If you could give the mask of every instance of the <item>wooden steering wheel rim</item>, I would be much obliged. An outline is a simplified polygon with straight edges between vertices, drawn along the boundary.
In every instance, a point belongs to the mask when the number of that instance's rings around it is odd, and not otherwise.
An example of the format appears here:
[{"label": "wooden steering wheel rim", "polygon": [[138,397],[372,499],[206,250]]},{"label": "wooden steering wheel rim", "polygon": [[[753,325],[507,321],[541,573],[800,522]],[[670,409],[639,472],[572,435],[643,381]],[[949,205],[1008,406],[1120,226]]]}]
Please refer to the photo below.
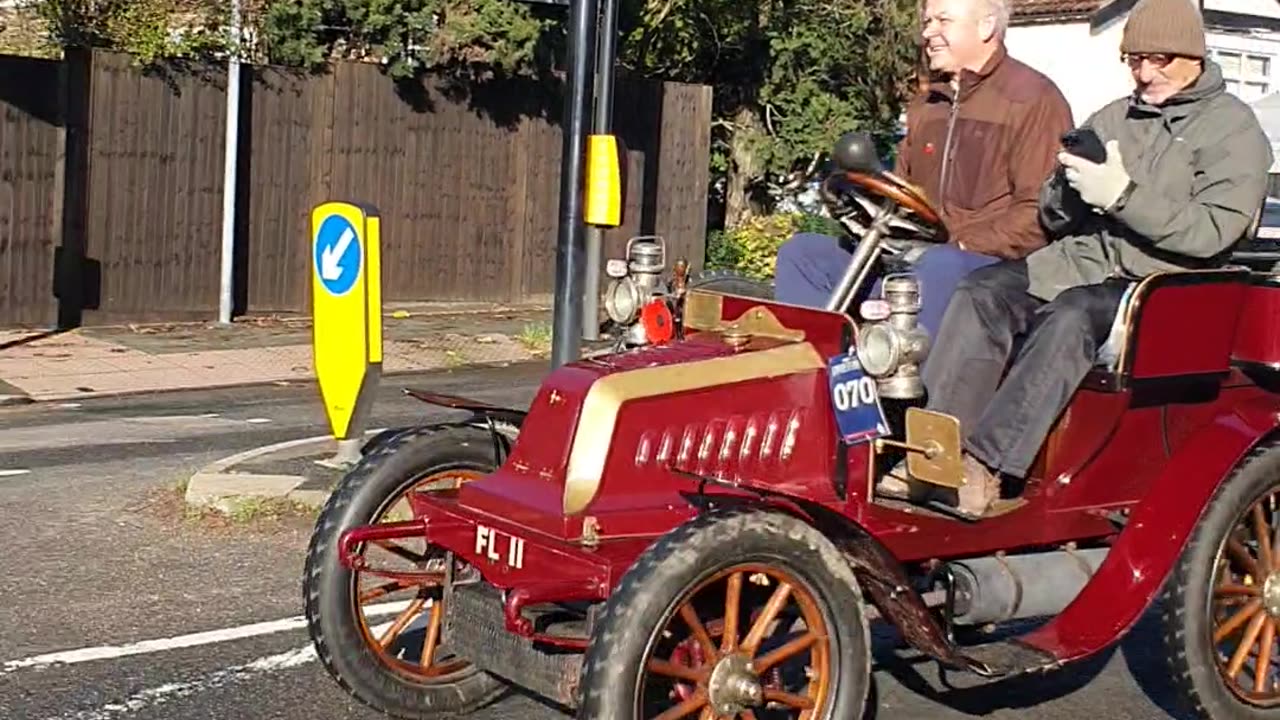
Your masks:
[{"label": "wooden steering wheel rim", "polygon": [[916,189],[901,181],[895,182],[880,176],[869,175],[846,170],[846,178],[851,182],[884,197],[887,197],[921,217],[925,222],[936,225],[943,225],[942,221],[927,199]]}]

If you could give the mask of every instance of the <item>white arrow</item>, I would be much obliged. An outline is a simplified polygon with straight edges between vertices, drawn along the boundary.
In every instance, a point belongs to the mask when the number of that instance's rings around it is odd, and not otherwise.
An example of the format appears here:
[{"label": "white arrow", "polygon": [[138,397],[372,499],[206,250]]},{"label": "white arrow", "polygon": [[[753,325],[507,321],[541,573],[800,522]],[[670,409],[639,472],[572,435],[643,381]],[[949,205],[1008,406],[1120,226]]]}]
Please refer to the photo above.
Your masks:
[{"label": "white arrow", "polygon": [[343,233],[335,245],[322,251],[321,266],[321,277],[327,281],[337,280],[341,275],[343,269],[338,262],[343,256],[354,238],[354,232],[349,226]]}]

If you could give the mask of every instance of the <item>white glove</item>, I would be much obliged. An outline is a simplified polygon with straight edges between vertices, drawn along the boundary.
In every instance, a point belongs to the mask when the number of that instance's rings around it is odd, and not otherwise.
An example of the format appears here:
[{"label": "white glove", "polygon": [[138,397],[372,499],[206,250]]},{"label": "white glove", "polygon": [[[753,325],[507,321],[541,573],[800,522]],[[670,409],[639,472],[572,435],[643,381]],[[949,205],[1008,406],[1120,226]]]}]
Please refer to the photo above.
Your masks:
[{"label": "white glove", "polygon": [[1083,201],[1104,211],[1112,207],[1120,198],[1131,182],[1131,178],[1124,167],[1117,141],[1111,140],[1106,143],[1107,159],[1103,164],[1097,164],[1075,155],[1065,152],[1059,152],[1057,159],[1065,167],[1064,174],[1067,181],[1079,194]]}]

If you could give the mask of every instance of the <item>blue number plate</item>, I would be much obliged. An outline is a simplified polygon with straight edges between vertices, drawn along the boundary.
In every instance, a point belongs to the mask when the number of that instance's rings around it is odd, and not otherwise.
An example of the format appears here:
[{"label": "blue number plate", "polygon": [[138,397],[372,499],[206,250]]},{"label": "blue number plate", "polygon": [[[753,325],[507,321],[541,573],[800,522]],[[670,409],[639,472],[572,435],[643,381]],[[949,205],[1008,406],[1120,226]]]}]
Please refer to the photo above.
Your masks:
[{"label": "blue number plate", "polygon": [[846,442],[865,440],[889,435],[888,426],[879,399],[875,380],[865,374],[855,354],[834,356],[828,362],[829,387],[835,417],[840,434]]}]

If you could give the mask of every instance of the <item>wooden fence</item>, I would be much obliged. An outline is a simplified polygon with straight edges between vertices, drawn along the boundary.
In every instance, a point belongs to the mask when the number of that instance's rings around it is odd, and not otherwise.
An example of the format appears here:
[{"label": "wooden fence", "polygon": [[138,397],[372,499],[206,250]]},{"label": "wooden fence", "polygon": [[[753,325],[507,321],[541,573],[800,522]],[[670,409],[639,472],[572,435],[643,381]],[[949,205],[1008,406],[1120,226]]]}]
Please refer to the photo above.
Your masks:
[{"label": "wooden fence", "polygon": [[[549,301],[553,291],[561,142],[562,90],[558,83],[508,80],[469,88],[463,97],[435,81],[416,91],[401,90],[371,65],[346,63],[315,77],[267,67],[244,67],[236,197],[238,208],[235,304],[238,313],[306,312],[310,305],[309,209],[327,198],[373,203],[382,215],[384,298],[389,301]],[[212,319],[217,316],[223,188],[225,73],[145,75],[124,56],[85,51],[58,62],[0,56],[0,326]],[[617,255],[633,234],[661,234],[672,250],[699,268],[703,259],[711,100],[709,87],[621,79],[615,94],[616,131],[626,150],[623,226],[604,233],[605,256]]]}]

